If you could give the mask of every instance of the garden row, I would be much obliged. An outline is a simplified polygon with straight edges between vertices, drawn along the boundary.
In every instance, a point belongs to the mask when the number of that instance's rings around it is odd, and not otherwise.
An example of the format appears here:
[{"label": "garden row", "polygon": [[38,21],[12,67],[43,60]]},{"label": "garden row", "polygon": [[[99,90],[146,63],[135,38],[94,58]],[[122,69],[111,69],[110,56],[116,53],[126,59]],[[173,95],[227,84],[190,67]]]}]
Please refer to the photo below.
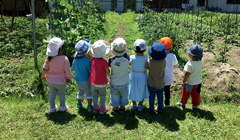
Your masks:
[{"label": "garden row", "polygon": [[159,39],[164,36],[168,36],[173,39],[173,51],[181,61],[180,55],[178,55],[179,48],[183,47],[187,40],[193,40],[195,43],[203,45],[206,49],[205,50],[211,51],[212,48],[216,46],[213,45],[213,40],[217,37],[224,37],[224,44],[220,45],[219,48],[222,53],[221,61],[226,61],[224,56],[230,48],[227,44],[240,45],[240,35],[239,26],[240,28],[239,18],[240,16],[237,14],[229,14],[216,12],[196,10],[181,12],[183,13],[175,13],[167,12],[157,13],[153,11],[146,9],[144,13],[138,18],[138,29],[143,32],[143,38],[147,40],[149,44],[151,44]]}]

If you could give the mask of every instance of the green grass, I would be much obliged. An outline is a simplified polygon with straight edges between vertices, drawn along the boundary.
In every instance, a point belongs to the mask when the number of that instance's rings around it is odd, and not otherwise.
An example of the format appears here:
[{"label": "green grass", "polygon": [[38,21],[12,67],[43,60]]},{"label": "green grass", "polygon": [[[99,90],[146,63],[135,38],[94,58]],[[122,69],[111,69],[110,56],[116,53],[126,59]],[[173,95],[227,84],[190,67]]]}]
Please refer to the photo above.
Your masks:
[{"label": "green grass", "polygon": [[[57,112],[53,114],[48,114],[48,103],[39,96],[32,98],[21,98],[12,96],[7,98],[0,98],[0,109],[2,110],[0,113],[1,118],[0,121],[0,139],[31,139],[35,138],[40,139],[48,139],[46,138],[61,139],[238,139],[240,127],[240,107],[234,104],[202,103],[198,112],[192,110],[190,104],[187,104],[187,109],[183,110],[174,105],[179,99],[174,98],[171,100],[173,107],[164,109],[163,114],[149,114],[146,108],[141,112],[131,111],[129,106],[124,114],[113,115],[111,111],[104,115],[87,113],[86,109],[78,110],[75,109],[75,104],[76,96],[74,92],[66,96],[66,100],[70,108],[67,112]],[[82,104],[87,105],[86,99]],[[109,93],[106,98],[109,100]],[[144,104],[148,105],[147,100]],[[59,104],[58,99],[56,104]]]}]

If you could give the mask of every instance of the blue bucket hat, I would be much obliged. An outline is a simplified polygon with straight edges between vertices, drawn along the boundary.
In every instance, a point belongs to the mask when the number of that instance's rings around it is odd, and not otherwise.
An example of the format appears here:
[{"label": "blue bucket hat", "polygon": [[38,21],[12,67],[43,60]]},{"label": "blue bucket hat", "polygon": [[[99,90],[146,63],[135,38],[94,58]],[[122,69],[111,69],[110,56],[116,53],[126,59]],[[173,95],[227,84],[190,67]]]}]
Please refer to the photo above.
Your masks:
[{"label": "blue bucket hat", "polygon": [[191,54],[191,55],[197,57],[200,61],[202,59],[203,55],[203,47],[200,45],[194,44],[196,45],[193,45],[188,49],[188,53]]},{"label": "blue bucket hat", "polygon": [[78,43],[77,42],[75,46],[76,52],[76,53],[74,57],[77,58],[83,57],[85,55],[90,51],[91,44],[90,40],[86,39],[82,40],[81,39]]},{"label": "blue bucket hat", "polygon": [[154,42],[152,46],[148,48],[148,52],[149,54],[152,58],[153,59],[158,60],[162,60],[166,58],[167,54],[167,52],[164,45],[163,44],[159,42]]}]

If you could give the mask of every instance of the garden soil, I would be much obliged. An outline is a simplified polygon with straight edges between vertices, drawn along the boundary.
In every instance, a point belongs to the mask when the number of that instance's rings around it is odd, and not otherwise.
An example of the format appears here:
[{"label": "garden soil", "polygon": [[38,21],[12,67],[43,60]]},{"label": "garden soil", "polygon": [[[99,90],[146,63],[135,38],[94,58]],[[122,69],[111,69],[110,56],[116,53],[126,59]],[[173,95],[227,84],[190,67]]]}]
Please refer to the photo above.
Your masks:
[{"label": "garden soil", "polygon": [[[223,62],[217,61],[218,52],[217,52],[216,48],[212,51],[215,53],[209,52],[204,52],[203,55],[203,63],[202,80],[203,88],[210,90],[216,91],[227,92],[231,92],[235,91],[240,92],[240,73],[236,67],[240,67],[240,47],[234,46],[232,46],[232,50],[228,52],[228,62]],[[184,73],[182,68],[176,68],[174,71],[174,83],[172,84],[178,83],[180,87],[181,85]],[[188,41],[186,45],[188,47],[192,45],[193,41],[192,40]],[[214,40],[214,43],[221,43],[221,39],[216,39],[218,40]],[[189,59],[187,54],[186,53],[187,59]]]}]

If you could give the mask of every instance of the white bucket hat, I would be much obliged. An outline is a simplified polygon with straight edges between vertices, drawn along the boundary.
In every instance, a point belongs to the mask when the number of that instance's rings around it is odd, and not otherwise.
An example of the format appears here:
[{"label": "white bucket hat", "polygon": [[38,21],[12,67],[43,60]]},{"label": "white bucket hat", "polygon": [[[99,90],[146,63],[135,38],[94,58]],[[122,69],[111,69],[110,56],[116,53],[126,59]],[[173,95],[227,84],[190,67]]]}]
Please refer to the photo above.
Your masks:
[{"label": "white bucket hat", "polygon": [[136,47],[139,46],[140,47],[140,51],[146,50],[147,46],[145,40],[141,39],[138,39],[135,41],[133,46],[135,51],[136,51]]},{"label": "white bucket hat", "polygon": [[111,50],[113,54],[117,56],[121,56],[126,53],[126,43],[124,39],[122,38],[116,38],[111,44]]},{"label": "white bucket hat", "polygon": [[109,43],[103,40],[99,40],[95,42],[94,43],[91,49],[92,56],[96,58],[100,58],[104,57],[107,53],[109,53],[110,50]]},{"label": "white bucket hat", "polygon": [[61,39],[57,37],[52,38],[49,42],[49,43],[47,47],[47,51],[46,55],[50,56],[54,56],[58,55],[58,51],[60,47],[64,44],[64,40]]}]

